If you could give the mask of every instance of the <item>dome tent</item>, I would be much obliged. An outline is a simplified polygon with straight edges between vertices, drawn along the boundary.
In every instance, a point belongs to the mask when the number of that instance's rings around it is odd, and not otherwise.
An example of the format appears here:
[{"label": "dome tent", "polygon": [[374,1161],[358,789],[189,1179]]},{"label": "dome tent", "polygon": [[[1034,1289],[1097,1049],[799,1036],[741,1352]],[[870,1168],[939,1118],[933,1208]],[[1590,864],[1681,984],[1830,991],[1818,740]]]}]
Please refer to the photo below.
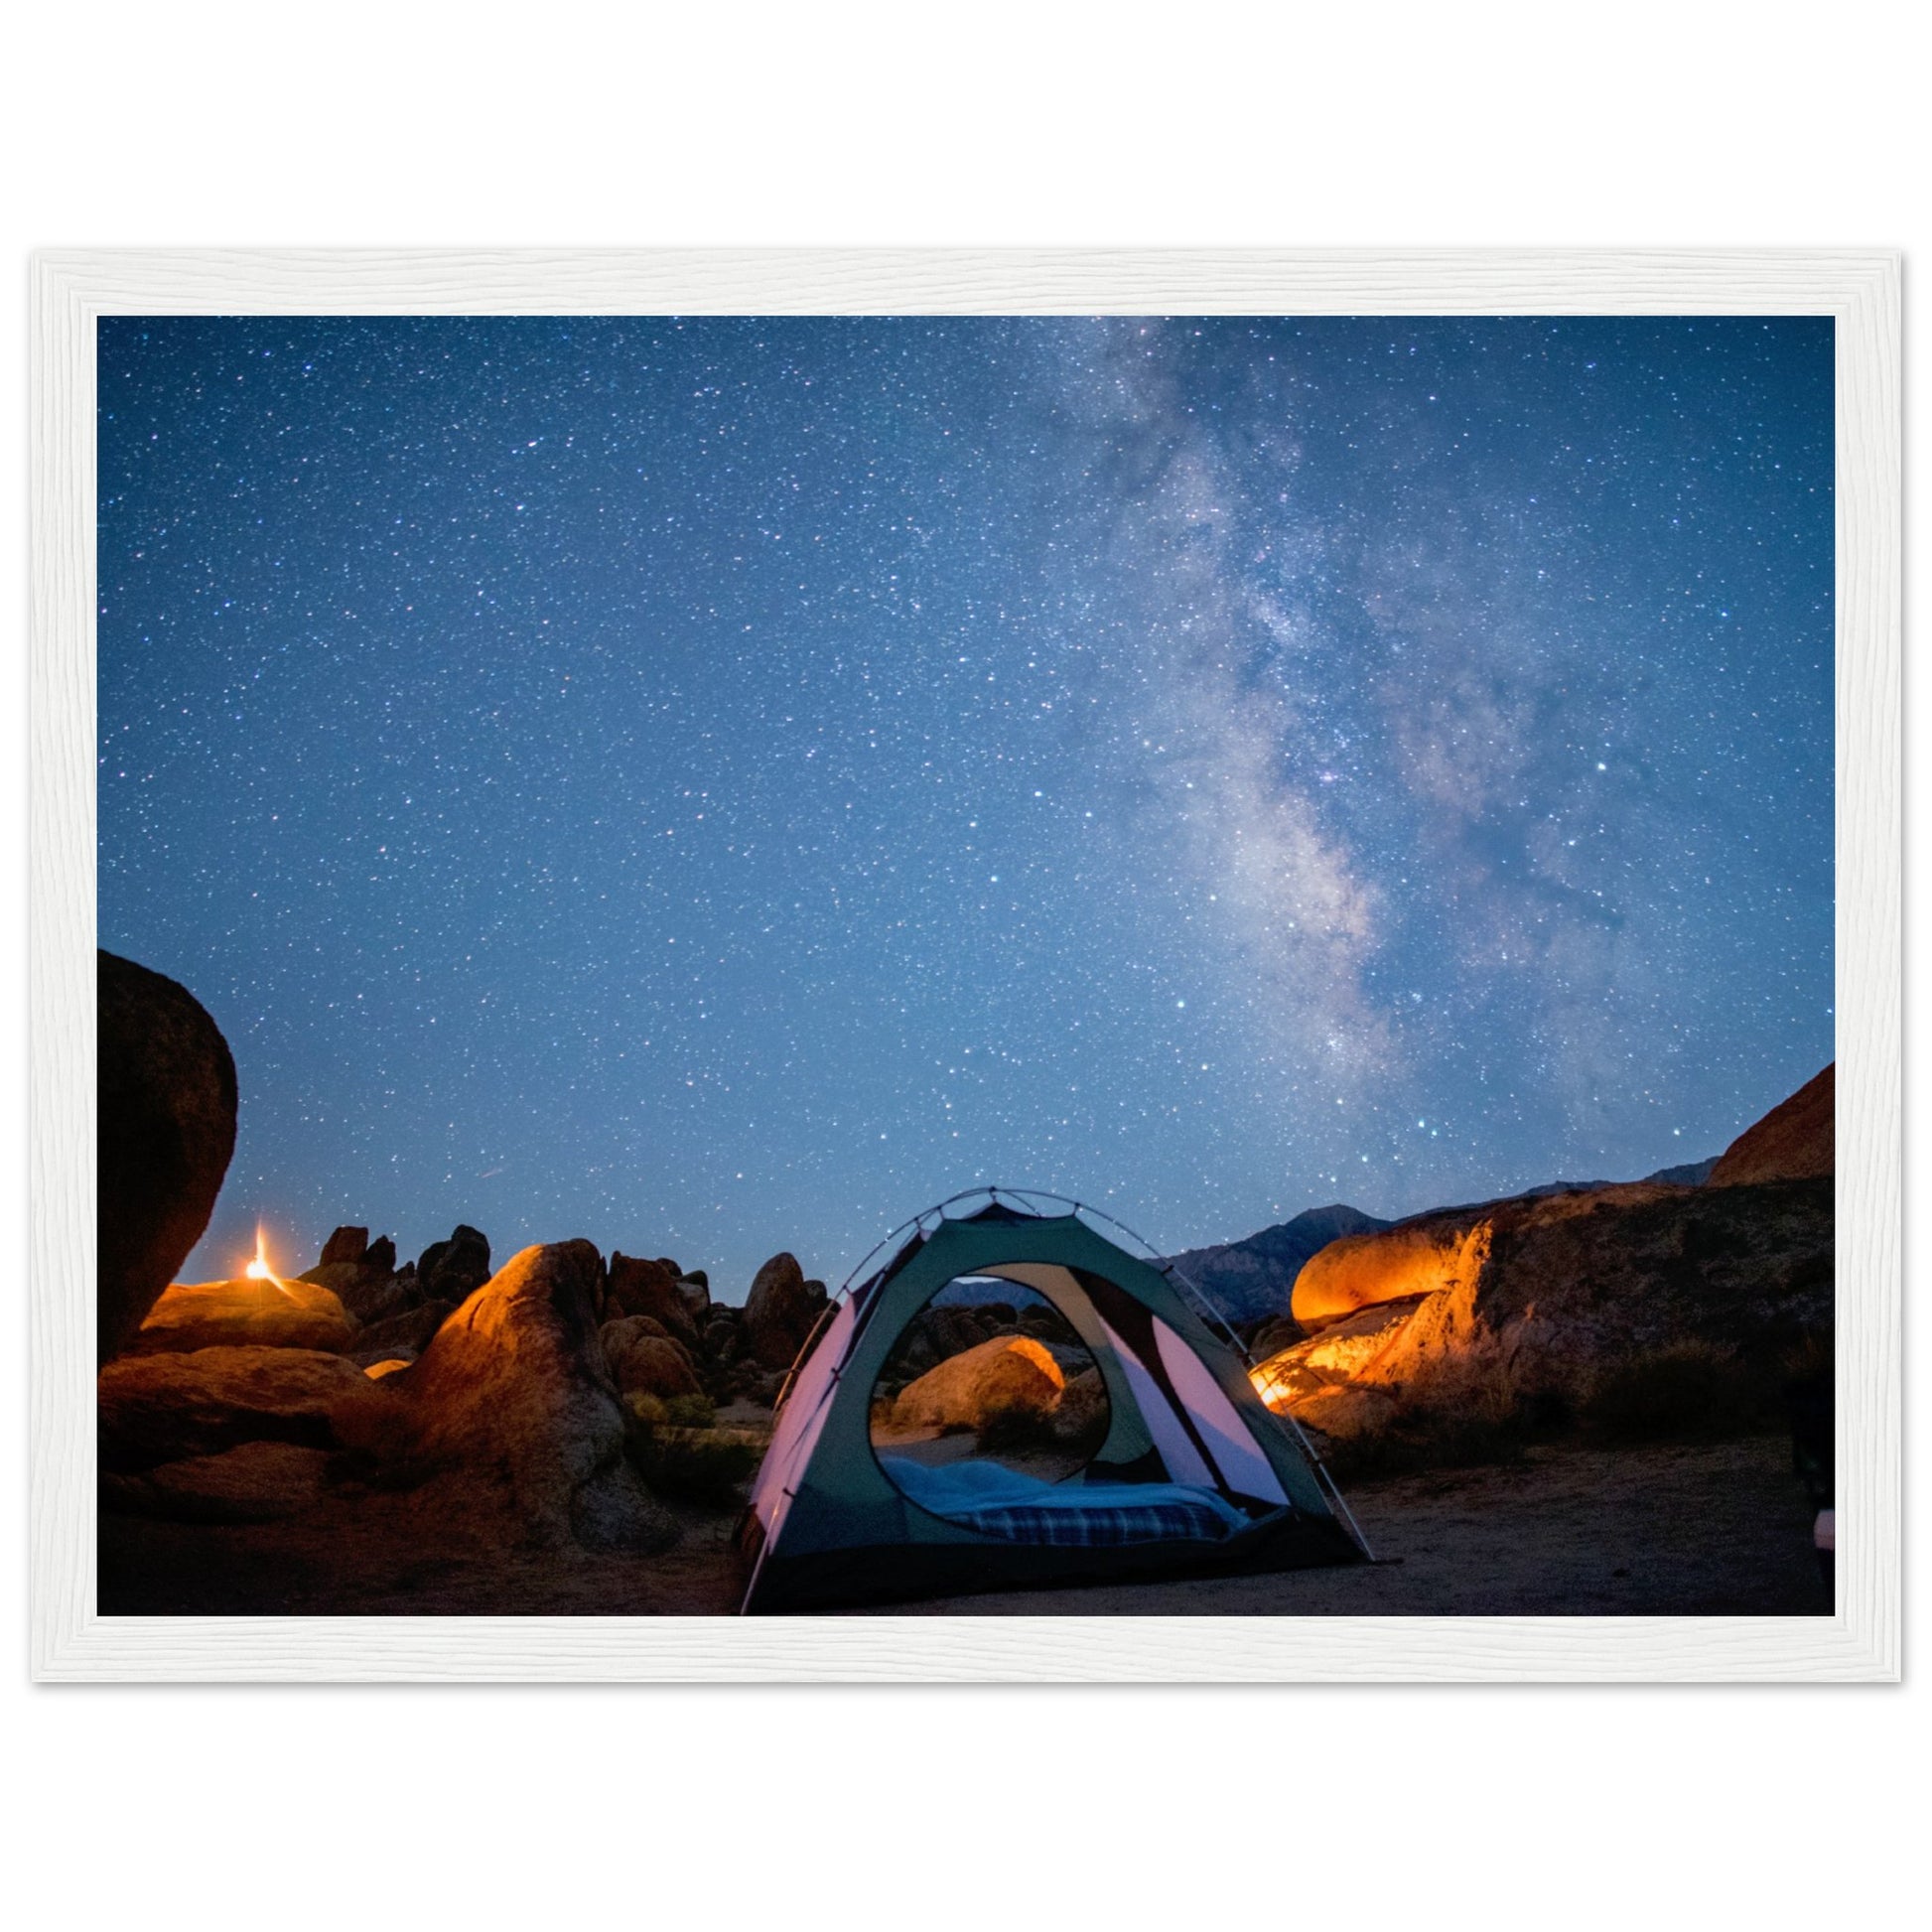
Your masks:
[{"label": "dome tent", "polygon": [[[1368,1554],[1339,1495],[1300,1431],[1268,1410],[1252,1387],[1239,1341],[1198,1312],[1177,1270],[1131,1255],[1091,1223],[1108,1218],[1056,1196],[983,1188],[920,1214],[884,1266],[835,1300],[790,1374],[743,1528],[753,1567],[744,1613],[817,1609],[868,1600],[1183,1574],[1234,1574],[1365,1561]],[[909,1466],[888,1473],[871,1440],[871,1394],[898,1338],[940,1288],[963,1276],[1002,1279],[1043,1296],[1071,1325],[1097,1366],[1108,1401],[1107,1432],[1090,1463],[1060,1483],[1014,1475],[982,1499],[908,1488]]]}]

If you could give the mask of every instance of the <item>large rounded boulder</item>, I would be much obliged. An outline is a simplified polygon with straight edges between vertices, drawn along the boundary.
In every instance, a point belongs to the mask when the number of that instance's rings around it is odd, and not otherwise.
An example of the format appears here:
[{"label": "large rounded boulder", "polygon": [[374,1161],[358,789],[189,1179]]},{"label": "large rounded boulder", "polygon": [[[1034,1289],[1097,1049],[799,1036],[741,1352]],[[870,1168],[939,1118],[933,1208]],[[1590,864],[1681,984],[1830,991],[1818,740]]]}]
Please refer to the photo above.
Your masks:
[{"label": "large rounded boulder", "polygon": [[101,950],[97,955],[97,1118],[98,1354],[103,1361],[119,1352],[205,1233],[235,1143],[237,1087],[233,1056],[213,1020],[186,988],[129,960]]},{"label": "large rounded boulder", "polygon": [[383,1377],[378,1385],[403,1397],[406,1430],[389,1446],[479,1507],[502,1506],[525,1541],[554,1548],[572,1540],[591,1548],[644,1552],[662,1549],[677,1538],[676,1522],[648,1492],[624,1456],[625,1419],[598,1332],[596,1301],[602,1278],[601,1258],[593,1244],[582,1240],[523,1249],[445,1320],[414,1365]]},{"label": "large rounded boulder", "polygon": [[1293,1287],[1292,1311],[1297,1322],[1311,1326],[1348,1317],[1369,1307],[1466,1288],[1479,1276],[1487,1260],[1492,1228],[1487,1218],[1469,1223],[1448,1219],[1421,1222],[1388,1230],[1345,1237],[1323,1247],[1305,1264]]},{"label": "large rounded boulder", "polygon": [[823,1284],[807,1282],[794,1255],[780,1251],[759,1270],[747,1299],[743,1325],[745,1338],[751,1356],[764,1369],[782,1371],[790,1367],[823,1312],[827,1296]]},{"label": "large rounded boulder", "polygon": [[647,1316],[626,1316],[605,1324],[601,1332],[606,1358],[619,1391],[623,1395],[644,1394],[665,1399],[702,1393],[702,1385],[691,1354],[683,1344],[665,1333],[660,1323]]},{"label": "large rounded boulder", "polygon": [[1067,1377],[1049,1349],[1031,1336],[1015,1335],[989,1340],[941,1363],[902,1389],[894,1404],[891,1427],[896,1431],[981,1429],[994,1414],[1023,1409],[1046,1418],[1058,1406]]},{"label": "large rounded boulder", "polygon": [[700,1339],[696,1318],[681,1289],[675,1267],[667,1261],[627,1256],[617,1250],[611,1257],[605,1309],[607,1320],[635,1316],[647,1317],[660,1324],[667,1333],[695,1349]]},{"label": "large rounded boulder", "polygon": [[131,1341],[129,1353],[185,1352],[213,1347],[246,1346],[299,1348],[344,1353],[353,1346],[359,1325],[335,1293],[325,1286],[299,1279],[286,1282],[245,1278],[207,1283],[171,1285],[157,1300]]},{"label": "large rounded boulder", "polygon": [[358,1367],[336,1354],[303,1349],[221,1345],[193,1352],[124,1357],[103,1367],[97,1382],[97,1415],[102,1467],[118,1471],[142,1470],[164,1463],[215,1454],[246,1443],[277,1442],[321,1449],[353,1448],[380,1436],[387,1410],[382,1392]]}]

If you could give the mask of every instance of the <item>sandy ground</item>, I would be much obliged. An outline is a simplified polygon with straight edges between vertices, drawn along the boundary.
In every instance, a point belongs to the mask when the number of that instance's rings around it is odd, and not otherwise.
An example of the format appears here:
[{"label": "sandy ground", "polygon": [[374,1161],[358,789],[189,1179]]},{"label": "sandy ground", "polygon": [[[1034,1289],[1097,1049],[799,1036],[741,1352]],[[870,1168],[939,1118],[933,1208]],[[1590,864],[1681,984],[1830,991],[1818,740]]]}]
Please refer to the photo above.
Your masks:
[{"label": "sandy ground", "polygon": [[912,1614],[1268,1614],[1273,1615],[1830,1614],[1832,1605],[1811,1551],[1811,1515],[1790,1467],[1789,1442],[1777,1437],[1725,1444],[1617,1450],[1542,1449],[1515,1466],[1434,1472],[1349,1488],[1346,1497],[1379,1561],[1377,1565],[1143,1586],[964,1596],[897,1607]]},{"label": "sandy ground", "polygon": [[[1809,1515],[1782,1437],[1725,1444],[1612,1450],[1541,1449],[1514,1466],[1429,1473],[1350,1488],[1349,1501],[1382,1564],[1268,1576],[967,1596],[892,1607],[898,1614],[1828,1614],[1832,1606],[1811,1555]],[[100,1527],[100,1609],[103,1614],[729,1614],[744,1586],[728,1516],[683,1508],[684,1540],[663,1557],[631,1558],[469,1546],[447,1525],[425,1523],[409,1498],[362,1497],[269,1526],[199,1526],[104,1514]]]}]

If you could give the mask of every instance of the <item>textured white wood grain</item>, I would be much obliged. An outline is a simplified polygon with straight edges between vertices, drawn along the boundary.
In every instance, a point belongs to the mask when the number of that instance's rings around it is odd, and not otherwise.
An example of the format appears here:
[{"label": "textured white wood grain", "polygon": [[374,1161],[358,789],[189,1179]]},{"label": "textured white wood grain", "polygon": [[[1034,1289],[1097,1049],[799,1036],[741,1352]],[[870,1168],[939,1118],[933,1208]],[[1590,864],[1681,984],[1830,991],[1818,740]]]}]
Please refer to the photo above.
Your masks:
[{"label": "textured white wood grain", "polygon": [[[1900,531],[1899,262],[1876,250],[1466,251],[1434,249],[1330,251],[665,250],[56,250],[37,256],[33,269],[31,706],[31,1669],[43,1680],[197,1679],[530,1680],[1894,1680],[1899,1674],[1901,1553]],[[107,313],[1511,314],[1819,314],[1837,318],[1838,1614],[1831,1618],[101,1618],[94,1612],[94,321]]]}]

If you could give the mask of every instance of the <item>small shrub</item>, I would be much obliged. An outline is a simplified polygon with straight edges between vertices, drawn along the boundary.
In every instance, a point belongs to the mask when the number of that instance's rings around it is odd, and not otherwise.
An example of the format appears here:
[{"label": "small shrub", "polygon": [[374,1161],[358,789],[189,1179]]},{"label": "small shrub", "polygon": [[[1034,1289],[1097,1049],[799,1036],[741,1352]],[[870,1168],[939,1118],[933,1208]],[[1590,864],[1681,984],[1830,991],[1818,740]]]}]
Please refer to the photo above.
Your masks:
[{"label": "small shrub", "polygon": [[1629,1356],[1600,1370],[1584,1401],[1582,1418],[1587,1435],[1609,1445],[1665,1440],[1711,1440],[1742,1434],[1764,1423],[1762,1393],[1757,1380],[1732,1351],[1705,1341],[1688,1340]]},{"label": "small shrub", "polygon": [[702,1430],[711,1428],[716,1421],[716,1406],[711,1398],[701,1393],[688,1393],[671,1397],[664,1402],[665,1422],[671,1427]]},{"label": "small shrub", "polygon": [[626,1398],[625,1451],[649,1487],[664,1497],[719,1508],[735,1508],[744,1501],[743,1487],[761,1461],[762,1447],[736,1434],[714,1430],[715,1406],[707,1396],[688,1394],[667,1399],[638,1392]]},{"label": "small shrub", "polygon": [[1381,1426],[1338,1440],[1325,1456],[1338,1478],[1395,1476],[1429,1469],[1505,1464],[1520,1460],[1531,1441],[1567,1428],[1572,1414],[1571,1398],[1549,1363],[1535,1354],[1492,1342],[1434,1359],[1408,1382],[1388,1390],[1394,1399]]},{"label": "small shrub", "polygon": [[739,1507],[745,1500],[745,1487],[761,1461],[760,1446],[721,1432],[659,1428],[634,1436],[628,1445],[632,1459],[647,1485],[661,1496],[721,1509]]},{"label": "small shrub", "polygon": [[1026,1403],[1003,1403],[988,1409],[977,1432],[980,1449],[991,1453],[1034,1450],[1060,1447],[1060,1440],[1053,1429],[1052,1412]]}]

